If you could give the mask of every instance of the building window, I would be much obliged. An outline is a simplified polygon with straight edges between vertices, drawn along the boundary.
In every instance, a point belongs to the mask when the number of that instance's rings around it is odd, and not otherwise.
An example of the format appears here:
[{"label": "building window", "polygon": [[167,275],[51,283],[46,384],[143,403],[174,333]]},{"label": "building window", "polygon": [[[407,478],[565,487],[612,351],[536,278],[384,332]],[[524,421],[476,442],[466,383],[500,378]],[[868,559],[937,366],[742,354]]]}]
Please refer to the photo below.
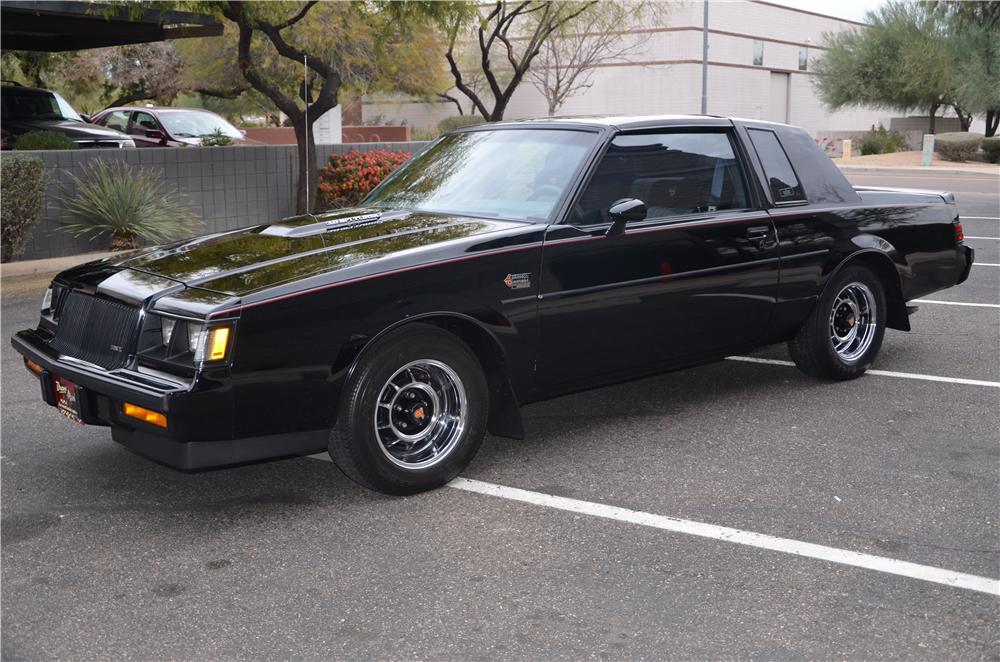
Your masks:
[{"label": "building window", "polygon": [[806,71],[808,67],[808,47],[802,47],[799,49],[798,68],[801,71]]},{"label": "building window", "polygon": [[753,40],[753,64],[757,66],[763,66],[763,57],[764,45],[763,41],[759,40]]}]

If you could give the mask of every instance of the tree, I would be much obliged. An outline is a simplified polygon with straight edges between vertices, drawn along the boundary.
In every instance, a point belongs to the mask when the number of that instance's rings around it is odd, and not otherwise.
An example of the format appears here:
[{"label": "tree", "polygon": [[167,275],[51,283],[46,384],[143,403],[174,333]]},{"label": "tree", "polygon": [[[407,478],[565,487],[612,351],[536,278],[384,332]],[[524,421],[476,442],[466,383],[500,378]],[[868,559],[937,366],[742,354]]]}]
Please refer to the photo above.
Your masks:
[{"label": "tree", "polygon": [[[447,41],[446,58],[455,88],[471,102],[473,108],[488,121],[501,121],[514,92],[523,80],[545,44],[553,35],[596,4],[596,0],[573,2],[526,0],[514,2],[497,0],[493,4],[449,3],[441,22]],[[476,61],[474,73],[463,72],[463,55],[459,49],[470,46]],[[461,41],[471,30],[475,37],[471,44]],[[499,68],[493,67],[494,58],[502,62]],[[458,103],[450,94],[448,99]]]},{"label": "tree", "polygon": [[527,73],[529,80],[547,101],[549,116],[553,116],[569,98],[591,87],[594,69],[606,63],[623,62],[645,46],[651,37],[651,32],[629,32],[627,27],[637,24],[649,24],[649,15],[667,6],[654,2],[605,2],[595,6],[564,25],[543,43],[537,59]]},{"label": "tree", "polygon": [[181,61],[173,42],[157,42],[86,51],[80,55],[94,62],[104,75],[103,86],[107,107],[120,106],[138,101],[157,100],[166,103],[172,102],[180,89],[180,69]]},{"label": "tree", "polygon": [[973,113],[985,115],[985,136],[990,137],[996,135],[1000,118],[1000,2],[938,2],[931,3],[943,20],[948,21],[951,35],[951,42],[957,63],[956,97],[962,107]]},{"label": "tree", "polygon": [[315,199],[318,173],[315,157],[315,140],[312,128],[316,120],[337,105],[339,93],[344,86],[365,90],[391,85],[408,92],[423,92],[438,84],[434,75],[424,76],[420,73],[431,66],[433,51],[423,41],[421,51],[414,51],[411,38],[424,19],[423,11],[413,11],[405,21],[376,3],[356,2],[250,2],[217,0],[196,5],[214,10],[234,25],[237,34],[236,61],[243,78],[287,116],[295,131],[298,148],[299,176],[296,208],[301,214],[311,210]]},{"label": "tree", "polygon": [[816,60],[814,82],[821,98],[833,109],[850,106],[867,106],[887,108],[905,112],[915,109],[925,110],[929,116],[929,132],[934,133],[935,115],[942,106],[952,105],[967,130],[969,117],[956,98],[956,63],[946,24],[930,4],[924,3],[889,2],[878,10],[867,14],[868,28],[824,35],[826,51]]}]

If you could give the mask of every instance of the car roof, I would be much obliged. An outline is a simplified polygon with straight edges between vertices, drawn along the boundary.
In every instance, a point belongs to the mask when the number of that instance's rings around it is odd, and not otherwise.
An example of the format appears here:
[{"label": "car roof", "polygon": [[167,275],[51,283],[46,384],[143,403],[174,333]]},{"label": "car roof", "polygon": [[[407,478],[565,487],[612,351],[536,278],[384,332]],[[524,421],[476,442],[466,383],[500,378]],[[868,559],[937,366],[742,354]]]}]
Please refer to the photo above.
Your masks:
[{"label": "car roof", "polygon": [[106,109],[100,112],[127,111],[133,111],[162,112],[166,113],[173,112],[200,112],[216,114],[212,111],[200,108],[157,107],[133,106],[126,106],[124,107],[114,107]]},{"label": "car roof", "polygon": [[54,94],[51,90],[40,88],[27,87],[19,84],[14,84],[4,83],[0,89],[7,91],[12,91],[20,93],[37,94]]},{"label": "car roof", "polygon": [[[725,117],[710,115],[691,115],[665,114],[663,115],[640,115],[628,116],[602,115],[555,117],[504,121],[493,124],[503,126],[526,126],[530,127],[551,126],[614,128],[623,130],[647,128],[674,124],[683,125],[693,124],[726,126],[731,125],[731,120]],[[487,125],[472,125],[471,129]]]}]

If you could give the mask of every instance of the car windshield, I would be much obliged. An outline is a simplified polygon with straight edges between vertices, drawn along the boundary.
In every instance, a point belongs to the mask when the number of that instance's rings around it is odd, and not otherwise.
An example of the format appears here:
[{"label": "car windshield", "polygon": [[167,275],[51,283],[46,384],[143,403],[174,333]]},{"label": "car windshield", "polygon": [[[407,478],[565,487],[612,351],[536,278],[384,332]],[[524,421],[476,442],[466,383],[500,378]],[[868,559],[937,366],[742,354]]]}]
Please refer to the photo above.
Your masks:
[{"label": "car windshield", "polygon": [[60,120],[65,119],[83,122],[82,118],[68,102],[56,93],[42,90],[27,90],[4,87],[0,99],[2,103],[2,113],[3,119],[13,120],[24,119]]},{"label": "car windshield", "polygon": [[525,129],[504,129],[471,131],[446,136],[399,169],[368,196],[362,205],[383,208],[400,208],[538,222],[547,221],[585,156],[599,137],[594,133],[571,130]]},{"label": "car windshield", "polygon": [[239,139],[244,136],[238,129],[221,117],[213,113],[200,111],[171,111],[159,113],[159,119],[173,137],[190,138],[210,136],[218,132],[231,138]]}]

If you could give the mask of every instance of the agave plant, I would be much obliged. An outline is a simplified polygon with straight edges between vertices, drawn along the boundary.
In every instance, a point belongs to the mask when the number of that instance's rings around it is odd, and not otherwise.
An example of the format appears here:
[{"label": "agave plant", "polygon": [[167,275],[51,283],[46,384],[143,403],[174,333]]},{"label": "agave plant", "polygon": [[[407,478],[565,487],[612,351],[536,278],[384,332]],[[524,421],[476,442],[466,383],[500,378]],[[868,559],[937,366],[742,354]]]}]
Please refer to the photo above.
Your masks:
[{"label": "agave plant", "polygon": [[192,234],[199,221],[192,211],[163,189],[158,173],[144,168],[132,168],[128,164],[98,160],[84,167],[84,175],[82,179],[71,176],[77,189],[66,203],[66,208],[77,220],[64,223],[64,229],[77,236],[89,235],[93,238],[110,235],[112,251],[138,247],[140,240],[151,243],[161,243]]}]

